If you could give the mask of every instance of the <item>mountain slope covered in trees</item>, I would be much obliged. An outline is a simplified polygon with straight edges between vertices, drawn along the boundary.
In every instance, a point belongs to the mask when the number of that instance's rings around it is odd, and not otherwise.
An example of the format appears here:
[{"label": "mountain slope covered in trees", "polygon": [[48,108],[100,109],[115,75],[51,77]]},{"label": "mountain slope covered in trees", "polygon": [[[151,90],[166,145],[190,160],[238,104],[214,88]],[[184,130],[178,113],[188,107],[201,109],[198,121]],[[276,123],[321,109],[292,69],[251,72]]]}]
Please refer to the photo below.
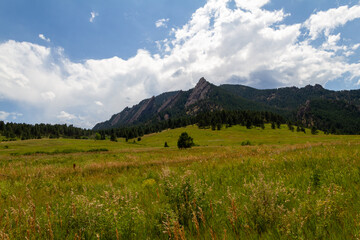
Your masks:
[{"label": "mountain slope covered in trees", "polygon": [[208,82],[203,78],[201,78],[195,87],[187,91],[178,91],[160,94],[161,95],[144,100],[131,108],[125,108],[122,112],[115,114],[107,121],[96,124],[93,130],[102,130],[148,123],[155,123],[159,121],[178,118],[194,116],[202,112],[221,110],[241,110],[264,111],[269,108],[263,104],[255,102],[233,94]]},{"label": "mountain slope covered in trees", "polygon": [[309,85],[303,88],[291,87],[261,90],[241,85],[232,85],[228,84],[216,86],[201,78],[195,88],[185,91],[177,91],[165,93],[158,96],[146,99],[131,108],[126,108],[121,112],[113,115],[110,120],[97,124],[92,130],[104,130],[144,125],[152,125],[170,120],[184,119],[188,118],[187,122],[193,122],[192,118],[202,113],[222,111],[222,110],[231,111],[271,112],[277,114],[290,121],[306,127],[315,127],[328,132],[343,134],[360,134],[360,90],[342,91],[334,91],[328,90],[317,84],[314,86]]}]

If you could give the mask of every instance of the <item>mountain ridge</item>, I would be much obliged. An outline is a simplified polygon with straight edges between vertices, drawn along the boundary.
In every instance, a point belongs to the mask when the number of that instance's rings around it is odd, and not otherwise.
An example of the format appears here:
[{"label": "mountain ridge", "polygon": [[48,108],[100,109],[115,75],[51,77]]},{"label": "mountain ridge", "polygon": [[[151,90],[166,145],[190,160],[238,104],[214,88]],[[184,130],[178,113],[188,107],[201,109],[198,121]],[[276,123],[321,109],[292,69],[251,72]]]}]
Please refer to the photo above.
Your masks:
[{"label": "mountain ridge", "polygon": [[[267,111],[276,113],[295,121],[303,122],[306,126],[317,125],[325,126],[339,125],[339,119],[332,123],[330,118],[326,124],[310,121],[310,117],[320,122],[323,118],[310,109],[314,109],[321,112],[320,106],[324,106],[326,101],[328,111],[333,110],[354,118],[360,111],[360,90],[340,91],[327,90],[317,83],[313,86],[309,85],[301,88],[295,87],[289,87],[273,89],[266,89],[262,90],[242,85],[228,84],[217,86],[209,82],[205,78],[201,78],[194,88],[184,91],[183,90],[168,92],[143,100],[131,108],[127,107],[122,111],[114,115],[107,121],[99,123],[94,126],[93,130],[101,130],[150,123],[187,116],[194,116],[202,112],[221,110],[238,110]],[[343,105],[352,106],[345,109],[351,113],[344,112],[338,107]],[[357,121],[350,120],[352,124],[357,124]],[[316,108],[309,108],[312,104]],[[304,107],[307,103],[308,107]],[[332,114],[324,114],[329,116]]]}]

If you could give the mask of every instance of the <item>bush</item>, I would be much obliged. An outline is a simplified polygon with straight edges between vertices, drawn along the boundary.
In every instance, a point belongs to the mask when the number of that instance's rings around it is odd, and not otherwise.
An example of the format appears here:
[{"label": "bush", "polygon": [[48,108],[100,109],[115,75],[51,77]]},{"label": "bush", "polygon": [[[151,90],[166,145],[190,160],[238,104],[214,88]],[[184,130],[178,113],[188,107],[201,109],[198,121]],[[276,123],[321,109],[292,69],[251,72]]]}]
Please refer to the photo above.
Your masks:
[{"label": "bush", "polygon": [[314,125],[311,129],[311,134],[315,135],[318,134],[318,131],[316,127]]},{"label": "bush", "polygon": [[240,144],[243,146],[250,146],[251,144],[252,143],[248,140],[244,141]]},{"label": "bush", "polygon": [[113,133],[110,138],[111,141],[117,142],[117,138],[115,134],[116,133]]},{"label": "bush", "polygon": [[97,140],[101,140],[101,136],[100,133],[96,133],[95,136],[96,141]]},{"label": "bush", "polygon": [[192,148],[190,147],[194,146],[193,138],[189,136],[186,132],[184,132],[179,136],[178,143],[177,141],[178,148],[182,149],[185,148]]}]

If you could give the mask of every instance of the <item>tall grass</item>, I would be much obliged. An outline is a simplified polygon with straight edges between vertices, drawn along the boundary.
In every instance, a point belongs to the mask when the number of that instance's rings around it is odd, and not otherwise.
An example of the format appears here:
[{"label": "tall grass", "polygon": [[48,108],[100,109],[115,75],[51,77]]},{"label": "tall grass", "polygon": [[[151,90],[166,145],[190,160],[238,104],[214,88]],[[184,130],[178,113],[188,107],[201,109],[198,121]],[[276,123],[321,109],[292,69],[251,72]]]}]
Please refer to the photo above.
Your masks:
[{"label": "tall grass", "polygon": [[[269,144],[241,146],[241,142],[247,139],[256,143],[256,138],[252,138],[252,133],[234,145],[199,147],[187,150],[179,150],[175,148],[157,148],[145,146],[150,137],[143,137],[144,147],[124,148],[125,142],[120,142],[118,150],[112,144],[105,146],[110,151],[89,153],[84,151],[104,148],[104,142],[92,143],[87,146],[79,139],[83,152],[60,154],[27,154],[9,155],[16,152],[42,151],[40,146],[50,144],[56,149],[67,149],[67,144],[60,139],[57,145],[51,140],[40,140],[33,142],[6,143],[10,148],[4,148],[0,162],[0,239],[260,239],[359,239],[360,221],[359,189],[360,185],[360,145],[355,136],[328,142],[325,136],[321,136],[325,141],[310,141],[304,144],[302,139],[295,144]],[[285,136],[286,132],[281,132],[281,137]],[[161,139],[158,134],[152,137]],[[202,143],[200,133],[196,131]],[[45,148],[47,152],[55,151]]]}]

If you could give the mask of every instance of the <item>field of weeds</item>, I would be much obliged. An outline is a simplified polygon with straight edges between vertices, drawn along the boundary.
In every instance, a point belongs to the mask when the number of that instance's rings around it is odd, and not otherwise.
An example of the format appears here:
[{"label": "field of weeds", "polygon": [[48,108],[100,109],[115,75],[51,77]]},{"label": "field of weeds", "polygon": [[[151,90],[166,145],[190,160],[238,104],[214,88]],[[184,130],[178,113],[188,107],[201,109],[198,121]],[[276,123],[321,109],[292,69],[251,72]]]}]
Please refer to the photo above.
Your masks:
[{"label": "field of weeds", "polygon": [[[117,142],[88,140],[48,139],[8,142],[0,142],[0,239],[260,239],[360,239],[360,136],[311,135],[308,129],[306,134],[290,131],[285,128],[273,130],[268,126],[263,130],[237,126],[219,131],[190,128],[170,130],[126,142],[122,138]],[[186,130],[198,146],[182,151],[176,148],[177,137]],[[165,140],[171,148],[163,148]]]}]

